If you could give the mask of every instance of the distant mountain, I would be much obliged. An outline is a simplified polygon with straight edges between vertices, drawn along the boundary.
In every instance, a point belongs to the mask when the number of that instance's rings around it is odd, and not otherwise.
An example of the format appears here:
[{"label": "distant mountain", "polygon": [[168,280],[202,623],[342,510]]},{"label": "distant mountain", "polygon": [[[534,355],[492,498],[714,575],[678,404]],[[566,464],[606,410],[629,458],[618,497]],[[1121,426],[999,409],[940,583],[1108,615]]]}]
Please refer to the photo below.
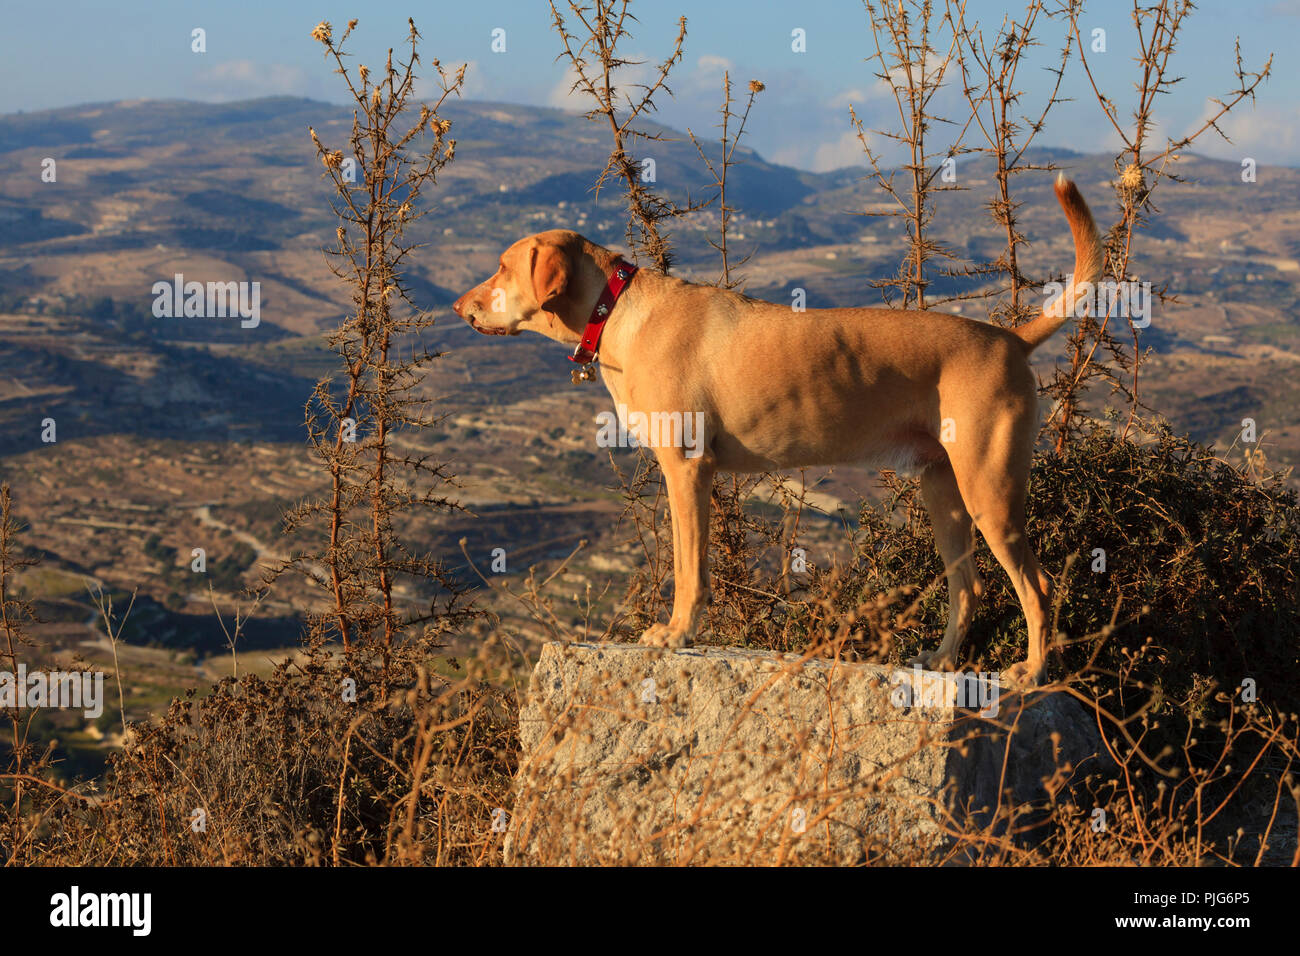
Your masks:
[{"label": "distant mountain", "polygon": [[[270,343],[331,328],[350,306],[345,288],[328,272],[322,250],[333,238],[332,196],[307,133],[311,125],[331,147],[346,147],[352,113],[339,106],[298,98],[277,97],[223,105],[164,100],[96,104],[0,117],[0,151],[10,172],[0,184],[0,310],[75,315],[79,335],[103,335],[102,347],[127,339],[151,355],[160,341],[249,351],[250,361],[260,361]],[[1208,375],[1214,390],[1262,387],[1255,380],[1296,353],[1300,239],[1300,171],[1262,168],[1256,183],[1242,184],[1238,165],[1185,155],[1171,167],[1186,181],[1160,185],[1158,209],[1135,248],[1133,275],[1167,288],[1179,301],[1164,303],[1141,342],[1161,355],[1217,356],[1232,367]],[[487,102],[452,102],[444,109],[458,143],[455,160],[425,197],[430,211],[409,237],[425,246],[411,258],[408,279],[418,306],[444,310],[456,295],[489,273],[500,250],[523,235],[564,226],[610,246],[623,244],[626,214],[616,184],[596,196],[593,188],[608,152],[606,131],[575,112]],[[892,207],[862,167],[817,174],[771,163],[744,149],[730,177],[733,261],[752,256],[739,270],[749,293],[780,302],[801,288],[810,307],[879,304],[882,293],[870,283],[895,274],[906,245],[903,223],[870,215]],[[995,193],[992,161],[974,154],[958,160],[955,187],[939,194],[930,234],[957,258],[931,262],[932,296],[978,291],[981,280],[963,274],[969,266],[998,258],[1006,237],[987,212]],[[148,313],[153,283],[179,274],[198,281],[244,279],[262,283],[262,323],[252,331],[179,321],[155,323]],[[1051,192],[1052,172],[1032,170],[1015,181],[1023,269],[1042,278],[1072,267],[1071,239]],[[677,200],[709,198],[709,176],[685,133],[655,126],[665,141],[646,143],[637,159],[652,159],[655,187]],[[1026,161],[1065,168],[1078,182],[1104,227],[1114,218],[1111,157],[1037,150]],[[716,232],[716,210],[711,208],[673,225],[676,271],[709,282],[717,276],[717,255],[705,240]],[[439,345],[475,351],[483,344],[451,316],[435,331]],[[512,344],[516,382],[551,346]],[[1173,378],[1162,386],[1157,374],[1150,385],[1174,411],[1185,403]],[[58,378],[58,364],[30,362],[11,349],[4,366],[47,370]],[[1200,434],[1218,434],[1215,418],[1187,408]],[[56,160],[57,181],[41,182],[44,159]],[[186,366],[159,354],[148,360],[162,369]],[[977,318],[988,308],[975,301],[960,308]],[[37,336],[24,339],[23,349],[39,348]]]},{"label": "distant mountain", "polygon": [[[10,261],[32,255],[86,257],[161,246],[170,252],[214,256],[246,269],[267,264],[249,254],[318,248],[333,230],[328,187],[322,181],[306,128],[312,125],[329,145],[344,147],[351,114],[339,106],[298,98],[276,97],[226,105],[164,100],[99,104],[0,117],[0,154],[30,176],[10,175],[0,189],[0,252]],[[618,189],[612,186],[597,200],[592,189],[608,152],[602,129],[574,112],[496,103],[452,102],[444,108],[458,142],[457,157],[428,198],[435,210],[415,234],[442,251],[480,244],[497,248],[530,231],[564,225],[577,228],[598,241],[618,244],[624,232]],[[739,211],[737,247],[766,253],[857,241],[864,232],[882,239],[881,259],[891,263],[902,252],[884,222],[859,215],[886,199],[858,168],[817,174],[777,165],[743,148],[730,180],[730,202]],[[963,253],[986,255],[1002,240],[980,207],[991,198],[991,163],[968,157],[960,160],[957,185],[975,188],[944,194],[935,224],[937,236]],[[653,126],[667,141],[646,143],[638,157],[652,160],[656,187],[676,199],[711,197],[708,175],[685,133]],[[1018,183],[1028,239],[1039,242],[1059,237],[1062,225],[1049,191],[1050,173],[1024,175]],[[1109,158],[1038,150],[1027,159],[1069,167],[1093,202],[1105,201],[1100,185],[1112,174]],[[701,232],[715,214],[710,211],[680,228],[679,262],[703,268],[712,256]],[[1179,170],[1206,183],[1230,184],[1238,178],[1234,164],[1188,158]],[[1275,170],[1276,185],[1257,184],[1252,198],[1294,204],[1295,170]],[[1152,237],[1180,240],[1188,206],[1179,202],[1155,222]],[[1224,211],[1213,189],[1189,193],[1197,213]],[[58,183],[44,184],[36,175],[45,156],[58,162]],[[433,268],[425,280],[437,299],[448,300],[449,290]],[[8,281],[34,291],[51,270],[33,270],[30,283],[11,275]],[[289,324],[305,331],[300,315]],[[716,162],[717,144],[706,147]]]}]

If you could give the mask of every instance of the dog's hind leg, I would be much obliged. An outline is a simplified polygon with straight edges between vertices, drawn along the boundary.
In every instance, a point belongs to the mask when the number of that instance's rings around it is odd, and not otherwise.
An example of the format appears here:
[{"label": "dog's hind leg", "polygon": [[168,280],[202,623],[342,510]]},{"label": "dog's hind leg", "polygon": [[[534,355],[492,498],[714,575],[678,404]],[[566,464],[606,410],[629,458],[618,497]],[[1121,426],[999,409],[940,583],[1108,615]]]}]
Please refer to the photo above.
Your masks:
[{"label": "dog's hind leg", "polygon": [[962,643],[969,628],[984,588],[973,559],[974,539],[972,520],[958,489],[956,479],[950,463],[946,460],[930,465],[921,475],[922,498],[931,518],[937,549],[944,562],[949,595],[948,621],[942,643],[936,651],[921,652],[912,661],[928,669],[951,669],[957,666]]},{"label": "dog's hind leg", "polygon": [[1040,567],[1025,535],[1027,486],[1036,424],[1031,417],[1018,414],[1015,418],[989,422],[984,441],[962,443],[950,448],[957,484],[968,511],[992,552],[1009,576],[1026,617],[1028,636],[1028,657],[1002,673],[1011,684],[1037,684],[1045,670],[1052,580]]}]

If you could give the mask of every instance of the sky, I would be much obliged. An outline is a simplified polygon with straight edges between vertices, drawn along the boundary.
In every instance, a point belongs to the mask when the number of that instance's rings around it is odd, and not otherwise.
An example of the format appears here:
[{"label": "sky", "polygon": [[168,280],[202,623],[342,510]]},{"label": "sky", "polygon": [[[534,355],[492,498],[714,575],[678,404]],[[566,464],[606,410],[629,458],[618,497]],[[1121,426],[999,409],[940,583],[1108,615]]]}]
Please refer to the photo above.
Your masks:
[{"label": "sky", "polygon": [[[409,15],[423,34],[422,57],[450,64],[469,63],[465,98],[581,109],[573,97],[546,0],[303,2],[299,0],[196,2],[189,0],[64,0],[57,4],[0,0],[0,112],[9,113],[115,100],[186,99],[216,102],[286,94],[343,103],[347,94],[309,33],[321,19],[333,23],[336,39],[350,17],[361,19],[351,47],[360,63],[379,64],[389,45],[401,45]],[[765,83],[747,130],[750,145],[769,160],[816,171],[863,164],[862,150],[848,120],[851,103],[871,130],[897,123],[896,107],[868,59],[874,47],[866,15],[859,0],[633,0],[637,20],[626,54],[657,63],[670,51],[679,16],[688,18],[684,58],[669,81],[675,96],[658,101],[660,122],[713,135],[723,73],[728,71],[739,90],[753,78]],[[1235,144],[1206,136],[1192,151],[1235,161],[1248,156],[1261,165],[1300,165],[1300,0],[1207,0],[1187,19],[1172,69],[1184,78],[1158,114],[1159,133],[1178,137],[1204,123],[1213,98],[1234,89],[1234,38],[1239,37],[1244,65],[1256,70],[1274,53],[1272,75],[1253,106],[1247,102],[1222,125]],[[1105,53],[1088,53],[1099,83],[1126,116],[1131,109],[1136,47],[1131,0],[1091,0],[1081,21],[1090,46],[1094,30],[1105,30]],[[1102,117],[1077,58],[1068,67],[1061,93],[1075,101],[1058,105],[1037,143],[1090,152],[1115,151],[1120,139]],[[1052,77],[1045,69],[1065,40],[1065,21],[1040,18],[1041,46],[1020,70],[1026,108],[1037,113],[1050,92]],[[968,0],[965,17],[991,35],[1006,16],[1020,17],[1023,4]],[[934,100],[940,114],[961,123],[969,113],[955,85]],[[193,29],[205,30],[206,53],[191,50]],[[504,52],[492,50],[494,31],[504,30],[504,45]],[[795,52],[791,33],[803,30],[805,50]],[[940,125],[934,139],[948,135]]]}]

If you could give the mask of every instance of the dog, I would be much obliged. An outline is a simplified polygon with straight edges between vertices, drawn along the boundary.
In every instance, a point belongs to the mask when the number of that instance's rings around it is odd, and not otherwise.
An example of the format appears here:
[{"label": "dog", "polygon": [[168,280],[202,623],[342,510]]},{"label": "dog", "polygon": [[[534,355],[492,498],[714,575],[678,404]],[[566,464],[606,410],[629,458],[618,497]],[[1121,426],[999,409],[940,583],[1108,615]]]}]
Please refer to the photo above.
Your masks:
[{"label": "dog", "polygon": [[598,352],[600,376],[625,421],[641,423],[703,412],[704,434],[694,453],[675,441],[650,441],[667,484],[673,537],[675,591],[671,618],[644,631],[640,643],[668,647],[690,646],[708,606],[708,534],[712,482],[716,471],[750,473],[852,463],[916,468],[946,574],[950,600],[946,630],[938,650],[920,653],[914,661],[927,669],[953,669],[984,587],[972,560],[976,528],[1011,579],[1027,622],[1027,657],[1002,674],[1010,684],[1036,685],[1044,674],[1052,580],[1041,569],[1024,533],[1027,484],[1038,427],[1038,385],[1027,356],[1062,327],[1102,274],[1103,252],[1093,217],[1074,183],[1059,175],[1054,188],[1071,231],[1075,252],[1074,274],[1038,317],[1012,330],[942,312],[867,307],[800,310],[641,269],[571,230],[552,230],[518,240],[501,255],[497,273],[455,301],[454,311],[480,333],[498,336],[534,331],[572,347],[588,378]]}]

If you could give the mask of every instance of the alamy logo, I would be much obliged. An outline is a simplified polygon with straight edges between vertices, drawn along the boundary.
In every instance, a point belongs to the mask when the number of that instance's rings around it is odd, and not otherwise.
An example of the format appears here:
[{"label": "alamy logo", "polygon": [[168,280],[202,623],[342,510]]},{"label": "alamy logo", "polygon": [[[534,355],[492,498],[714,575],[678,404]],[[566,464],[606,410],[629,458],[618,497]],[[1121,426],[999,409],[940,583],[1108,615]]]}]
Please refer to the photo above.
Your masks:
[{"label": "alamy logo", "polygon": [[153,284],[151,292],[155,295],[152,311],[156,318],[212,318],[241,317],[241,328],[254,328],[260,323],[260,282],[211,282],[185,281],[183,275],[177,273],[171,282],[161,280]]},{"label": "alamy logo", "polygon": [[17,709],[46,707],[76,709],[82,709],[85,717],[92,720],[103,713],[103,672],[28,672],[25,664],[19,663],[17,673],[0,670],[0,708]]},{"label": "alamy logo", "polygon": [[617,413],[604,411],[595,416],[600,428],[597,434],[597,446],[602,448],[615,447],[675,447],[685,449],[685,456],[689,458],[699,457],[703,451],[704,412],[629,412],[625,404],[617,404]]},{"label": "alamy logo", "polygon": [[56,893],[51,898],[50,925],[54,927],[130,927],[135,936],[149,936],[151,929],[151,893],[82,893],[77,885],[73,885],[68,893]]},{"label": "alamy logo", "polygon": [[1000,686],[995,672],[937,672],[923,670],[919,664],[913,664],[909,670],[896,669],[891,676],[891,703],[900,709],[912,707],[977,709],[981,717],[994,718],[998,715]]},{"label": "alamy logo", "polygon": [[1047,314],[1054,317],[1070,317],[1081,318],[1090,311],[1099,320],[1108,316],[1131,319],[1133,328],[1142,329],[1150,326],[1153,293],[1150,283],[1133,280],[1118,282],[1109,280],[1096,283],[1079,283],[1078,294],[1074,294],[1073,275],[1068,275],[1065,284],[1050,281],[1044,285],[1044,293],[1048,300]]}]

